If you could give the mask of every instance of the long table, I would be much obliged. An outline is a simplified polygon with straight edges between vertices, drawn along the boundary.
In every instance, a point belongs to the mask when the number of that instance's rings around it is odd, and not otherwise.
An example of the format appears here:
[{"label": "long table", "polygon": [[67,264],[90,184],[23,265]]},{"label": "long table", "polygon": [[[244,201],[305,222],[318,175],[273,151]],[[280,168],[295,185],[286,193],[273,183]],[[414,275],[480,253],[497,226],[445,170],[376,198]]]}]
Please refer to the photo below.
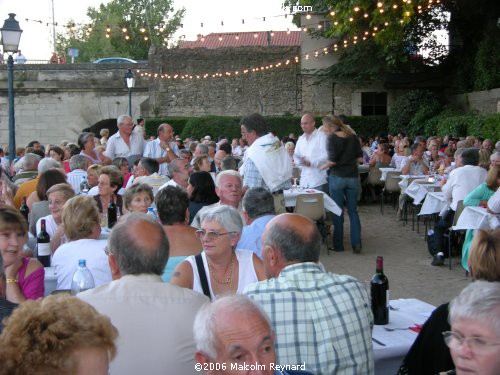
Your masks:
[{"label": "long table", "polygon": [[[417,299],[409,298],[411,299],[399,299],[390,301],[390,306],[396,310],[390,310],[389,315],[389,324],[383,326],[379,325],[375,325],[372,332],[375,369],[375,374],[385,375],[388,374],[396,374],[405,356],[417,337],[418,325],[422,325],[427,319],[436,307]],[[384,327],[389,328],[407,328],[402,330],[387,331]],[[409,329],[414,328],[415,330]]]},{"label": "long table", "polygon": [[458,219],[457,224],[453,228],[454,230],[473,229],[495,229],[500,227],[500,215],[495,215],[487,212],[486,208],[474,206],[465,206],[463,210]]}]

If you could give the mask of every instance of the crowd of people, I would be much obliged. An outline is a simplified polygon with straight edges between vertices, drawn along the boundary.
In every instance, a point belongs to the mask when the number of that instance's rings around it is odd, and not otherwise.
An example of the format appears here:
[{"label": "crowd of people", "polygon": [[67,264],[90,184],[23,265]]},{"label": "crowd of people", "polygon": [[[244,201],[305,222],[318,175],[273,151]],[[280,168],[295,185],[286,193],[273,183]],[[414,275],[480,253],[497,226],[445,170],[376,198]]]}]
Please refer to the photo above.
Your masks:
[{"label": "crowd of people", "polygon": [[[150,374],[239,373],[246,364],[260,364],[264,374],[374,374],[374,362],[371,336],[373,318],[365,286],[351,276],[328,273],[319,261],[320,248],[330,229],[323,220],[315,222],[285,207],[284,191],[296,185],[328,194],[340,208],[341,215],[332,215],[333,240],[328,249],[344,252],[344,211],[349,216],[351,248],[354,254],[362,252],[362,226],[357,204],[369,179],[360,178],[360,164],[365,164],[371,174],[391,165],[405,174],[432,174],[442,179],[442,190],[451,203],[449,212],[435,225],[435,266],[444,258],[442,236],[461,200],[467,205],[480,205],[500,214],[500,143],[473,137],[461,140],[449,136],[411,139],[403,134],[378,136],[368,140],[358,136],[345,117],[326,115],[318,128],[312,113],[304,113],[300,122],[303,134],[279,139],[269,129],[263,116],[254,113],[241,119],[241,138],[229,140],[225,137],[181,140],[167,122],[158,126],[156,138],[146,141],[142,118],[135,127],[133,119],[125,114],[117,118],[118,131],[111,136],[104,128],[98,136],[84,131],[75,142],[44,146],[35,140],[0,161],[0,317],[10,315],[0,336],[0,375],[31,372],[89,373]],[[452,357],[453,361],[437,359],[444,367],[433,370],[467,369],[477,366],[481,374],[493,374],[499,352],[495,344],[490,350],[479,342],[499,344],[500,301],[492,296],[500,284],[500,241],[498,229],[490,233],[469,231],[463,249],[463,265],[477,280],[450,304],[450,322],[439,352]],[[69,290],[79,259],[85,259],[96,286],[73,297],[62,295],[45,297],[44,268],[38,259],[37,237],[43,227],[50,237],[51,264],[57,272],[57,292]],[[463,344],[474,354],[489,352],[492,361],[469,362]],[[414,348],[402,368],[410,374],[417,355],[429,355]],[[108,208],[116,206],[117,224],[112,227]],[[498,329],[485,332],[479,325],[490,322]],[[472,307],[488,300],[488,307],[478,312]],[[59,349],[48,351],[50,340]],[[401,194],[401,209],[408,198]]]}]

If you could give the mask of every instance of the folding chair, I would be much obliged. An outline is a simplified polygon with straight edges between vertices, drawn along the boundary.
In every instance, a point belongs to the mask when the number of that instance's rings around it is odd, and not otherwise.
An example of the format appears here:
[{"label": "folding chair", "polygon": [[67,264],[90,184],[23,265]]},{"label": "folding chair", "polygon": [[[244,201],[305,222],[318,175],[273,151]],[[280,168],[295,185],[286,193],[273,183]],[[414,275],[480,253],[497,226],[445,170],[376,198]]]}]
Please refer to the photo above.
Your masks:
[{"label": "folding chair", "polygon": [[325,214],[324,207],[324,200],[323,193],[316,193],[312,194],[298,194],[296,202],[295,213],[300,214],[309,218],[315,222],[323,218]]},{"label": "folding chair", "polygon": [[453,228],[458,222],[458,220],[460,216],[464,209],[463,199],[457,202],[457,208],[454,216],[452,225],[444,235],[444,236],[448,238],[448,250],[449,264],[449,268],[451,271],[452,260],[451,262],[451,258],[452,244],[451,246],[453,233],[458,232],[464,232],[462,231],[457,231],[453,230]]},{"label": "folding chair", "polygon": [[387,173],[384,187],[381,193],[381,213],[384,214],[384,194],[388,192],[391,196],[392,197],[394,193],[395,194],[399,195],[401,190],[400,186],[399,185],[400,178],[399,177],[401,172],[397,171],[391,171]]}]

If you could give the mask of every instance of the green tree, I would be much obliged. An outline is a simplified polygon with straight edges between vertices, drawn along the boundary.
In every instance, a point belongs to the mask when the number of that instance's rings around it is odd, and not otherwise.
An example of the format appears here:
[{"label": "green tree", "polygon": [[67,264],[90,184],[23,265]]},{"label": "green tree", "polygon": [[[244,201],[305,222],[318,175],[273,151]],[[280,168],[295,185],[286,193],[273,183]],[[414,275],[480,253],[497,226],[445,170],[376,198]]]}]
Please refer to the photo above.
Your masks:
[{"label": "green tree", "polygon": [[168,40],[181,25],[181,21],[186,9],[174,10],[172,0],[113,0],[106,4],[101,4],[98,8],[88,7],[87,14],[91,21],[90,25],[79,25],[75,27],[73,22],[69,22],[66,34],[57,34],[57,54],[65,54],[68,48],[77,48],[79,52],[78,62],[88,62],[105,56],[116,56],[127,57],[140,60],[146,60],[150,46],[166,44]]},{"label": "green tree", "polygon": [[[342,53],[339,66],[329,70],[334,78],[353,79],[372,77],[384,80],[388,73],[400,73],[436,71],[451,77],[459,91],[466,91],[475,88],[474,77],[480,75],[482,87],[492,88],[500,86],[496,68],[484,69],[489,63],[487,57],[498,56],[499,44],[481,43],[486,39],[498,41],[500,31],[496,24],[500,11],[500,2],[496,0],[415,0],[287,0],[284,5],[291,6],[299,4],[303,6],[312,6],[315,13],[325,13],[327,21],[320,30],[312,24],[308,29],[311,34],[332,39]],[[435,33],[438,29],[449,32],[450,44],[449,49],[439,43]],[[429,58],[425,60],[417,58],[416,54],[419,49],[425,49],[429,54]],[[293,20],[300,25],[300,17],[296,16]],[[475,56],[482,45],[480,57]],[[372,40],[371,46],[365,42]],[[488,66],[498,66],[498,62]]]}]

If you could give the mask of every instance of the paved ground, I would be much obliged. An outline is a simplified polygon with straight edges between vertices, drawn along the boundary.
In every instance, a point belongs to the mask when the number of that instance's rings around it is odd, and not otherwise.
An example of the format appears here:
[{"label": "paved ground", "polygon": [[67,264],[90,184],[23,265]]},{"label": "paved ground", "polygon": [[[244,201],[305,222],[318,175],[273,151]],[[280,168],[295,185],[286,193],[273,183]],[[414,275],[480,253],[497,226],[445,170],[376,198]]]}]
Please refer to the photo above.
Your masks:
[{"label": "paved ground", "polygon": [[391,299],[402,298],[416,298],[436,306],[449,301],[459,293],[467,284],[471,282],[471,278],[465,276],[465,272],[460,266],[458,257],[452,258],[452,271],[447,266],[437,267],[430,265],[432,259],[428,251],[423,235],[423,225],[419,234],[412,230],[411,224],[403,227],[402,222],[397,220],[395,211],[387,204],[385,208],[385,215],[381,215],[379,204],[364,204],[359,207],[362,229],[363,250],[361,254],[353,254],[349,244],[349,226],[347,213],[345,217],[345,236],[344,241],[346,252],[331,252],[327,255],[326,246],[322,248],[321,261],[329,271],[341,274],[349,274],[363,281],[368,281],[375,272],[375,259],[379,255],[384,257],[384,273],[388,276],[391,295]]}]

